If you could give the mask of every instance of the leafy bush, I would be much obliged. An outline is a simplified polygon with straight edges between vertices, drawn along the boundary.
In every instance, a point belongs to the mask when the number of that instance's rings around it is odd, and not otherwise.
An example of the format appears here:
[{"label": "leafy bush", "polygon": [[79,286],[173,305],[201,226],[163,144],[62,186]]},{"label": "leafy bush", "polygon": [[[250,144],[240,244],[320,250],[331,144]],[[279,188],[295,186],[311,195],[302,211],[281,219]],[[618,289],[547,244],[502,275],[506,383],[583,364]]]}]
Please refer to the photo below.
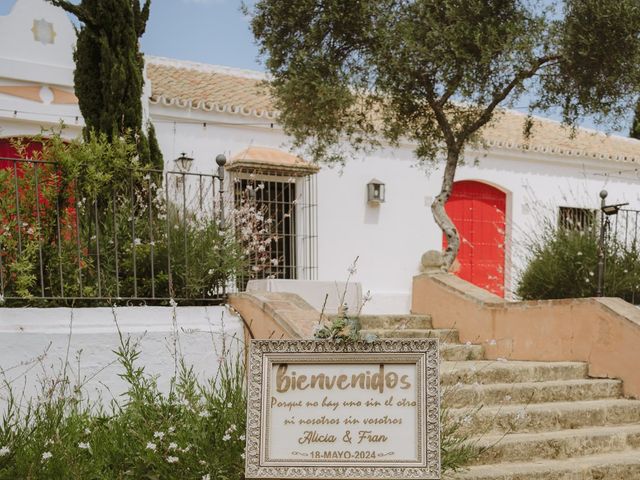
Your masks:
[{"label": "leafy bush", "polygon": [[[203,301],[220,298],[235,281],[266,273],[272,264],[271,247],[277,239],[272,221],[250,196],[244,194],[235,204],[225,200],[210,201],[214,195],[212,187],[203,196],[202,183],[192,191],[188,178],[175,178],[175,192],[163,184],[163,172],[139,168],[135,139],[119,138],[109,142],[104,135],[91,135],[83,142],[66,143],[56,134],[49,138],[37,138],[44,148],[35,154],[35,162],[16,162],[16,168],[0,169],[0,279],[5,297],[14,305],[55,306],[70,298],[77,307],[85,298],[106,299],[133,298],[147,300],[176,298]],[[27,157],[24,144],[15,146],[20,156]],[[223,225],[218,216],[224,209],[228,226]],[[38,297],[61,299],[57,301],[38,301]]]},{"label": "leafy bush", "polygon": [[[594,228],[584,231],[558,227],[547,221],[540,232],[527,247],[530,254],[528,264],[522,273],[516,293],[524,300],[594,297],[597,293],[598,235]],[[635,243],[625,244],[612,235],[607,237],[605,249],[605,265],[604,292],[606,296],[615,296],[638,302],[637,294],[640,290],[640,251]]]}]

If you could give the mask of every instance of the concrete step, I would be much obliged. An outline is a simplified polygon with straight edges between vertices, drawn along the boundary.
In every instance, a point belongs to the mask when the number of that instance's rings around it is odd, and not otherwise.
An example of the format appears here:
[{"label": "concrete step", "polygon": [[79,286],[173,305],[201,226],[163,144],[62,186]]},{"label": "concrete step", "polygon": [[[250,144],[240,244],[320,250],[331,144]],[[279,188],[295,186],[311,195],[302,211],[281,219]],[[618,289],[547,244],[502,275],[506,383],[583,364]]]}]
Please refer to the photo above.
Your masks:
[{"label": "concrete step", "polygon": [[457,361],[478,360],[482,360],[484,357],[484,348],[480,345],[472,345],[448,343],[441,343],[440,346],[441,358],[446,361]]},{"label": "concrete step", "polygon": [[464,472],[453,474],[448,478],[459,480],[612,480],[635,480],[640,479],[640,452],[636,450],[589,456],[563,460],[543,460],[536,462],[510,463],[503,463],[492,465],[475,466]]},{"label": "concrete step", "polygon": [[459,343],[458,331],[454,329],[361,329],[361,335],[373,334],[380,338],[438,338],[441,342],[452,343]]},{"label": "concrete step", "polygon": [[544,432],[602,426],[613,426],[618,425],[640,423],[640,401],[623,399],[605,399],[597,400],[543,403],[524,405],[491,406],[474,411],[469,408],[455,409],[450,410],[451,415],[460,419],[462,425],[459,431],[470,433],[475,436],[481,436],[487,434],[521,433]]},{"label": "concrete step", "polygon": [[[621,452],[640,447],[640,424],[628,425],[596,427],[551,432],[485,436],[474,443],[484,451],[476,460],[475,464],[494,464],[504,462],[523,462],[541,459],[558,460],[575,458],[590,455],[599,455],[608,453]],[[638,459],[640,462],[640,450],[638,450]]]},{"label": "concrete step", "polygon": [[544,382],[502,383],[483,385],[462,385],[445,387],[443,395],[443,402],[450,407],[462,407],[470,405],[494,405],[525,404],[555,402],[589,400],[620,397],[622,390],[622,382],[618,380],[600,379],[576,379],[574,380],[556,380]]},{"label": "concrete step", "polygon": [[360,324],[362,329],[433,329],[431,317],[427,315],[417,315],[407,314],[405,315],[360,315],[359,318]]},{"label": "concrete step", "polygon": [[441,362],[441,385],[469,384],[474,385],[479,384],[539,382],[562,380],[585,379],[587,374],[587,364],[580,362],[538,362],[485,360],[485,361]]}]

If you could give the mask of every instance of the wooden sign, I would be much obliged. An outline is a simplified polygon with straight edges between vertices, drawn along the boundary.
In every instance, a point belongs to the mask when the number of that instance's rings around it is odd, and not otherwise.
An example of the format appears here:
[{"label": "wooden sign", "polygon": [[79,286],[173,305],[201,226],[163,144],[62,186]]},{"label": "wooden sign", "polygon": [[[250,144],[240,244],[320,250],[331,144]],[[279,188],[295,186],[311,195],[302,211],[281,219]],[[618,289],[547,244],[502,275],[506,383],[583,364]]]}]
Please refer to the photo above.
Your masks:
[{"label": "wooden sign", "polygon": [[249,363],[246,461],[245,476],[250,479],[266,478],[277,479],[440,479],[439,410],[439,353],[437,339],[386,339],[373,342],[337,342],[325,340],[255,340],[251,342]]}]

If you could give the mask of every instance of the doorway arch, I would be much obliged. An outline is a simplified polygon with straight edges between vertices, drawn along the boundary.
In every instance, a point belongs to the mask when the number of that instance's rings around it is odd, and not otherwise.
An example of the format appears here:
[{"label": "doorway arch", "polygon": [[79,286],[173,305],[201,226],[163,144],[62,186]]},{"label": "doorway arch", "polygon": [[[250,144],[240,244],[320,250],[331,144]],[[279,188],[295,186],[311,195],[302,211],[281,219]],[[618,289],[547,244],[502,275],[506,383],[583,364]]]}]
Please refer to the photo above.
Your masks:
[{"label": "doorway arch", "polygon": [[[456,273],[459,277],[504,298],[505,284],[505,251],[506,229],[506,192],[486,183],[470,180],[454,182],[452,194],[445,206],[445,210],[458,230],[461,243],[457,259],[461,266]],[[443,246],[446,246],[446,240],[443,235]]]}]

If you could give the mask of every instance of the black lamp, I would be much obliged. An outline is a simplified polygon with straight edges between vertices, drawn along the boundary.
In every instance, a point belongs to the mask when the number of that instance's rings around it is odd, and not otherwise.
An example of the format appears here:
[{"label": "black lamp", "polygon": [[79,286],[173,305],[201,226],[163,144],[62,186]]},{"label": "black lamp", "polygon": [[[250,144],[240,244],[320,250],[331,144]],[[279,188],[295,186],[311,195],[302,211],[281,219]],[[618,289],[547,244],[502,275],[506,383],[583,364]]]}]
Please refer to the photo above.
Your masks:
[{"label": "black lamp", "polygon": [[190,169],[193,162],[193,158],[187,156],[185,152],[182,152],[180,156],[176,159],[175,158],[175,162],[178,168],[181,172],[188,172]]}]

